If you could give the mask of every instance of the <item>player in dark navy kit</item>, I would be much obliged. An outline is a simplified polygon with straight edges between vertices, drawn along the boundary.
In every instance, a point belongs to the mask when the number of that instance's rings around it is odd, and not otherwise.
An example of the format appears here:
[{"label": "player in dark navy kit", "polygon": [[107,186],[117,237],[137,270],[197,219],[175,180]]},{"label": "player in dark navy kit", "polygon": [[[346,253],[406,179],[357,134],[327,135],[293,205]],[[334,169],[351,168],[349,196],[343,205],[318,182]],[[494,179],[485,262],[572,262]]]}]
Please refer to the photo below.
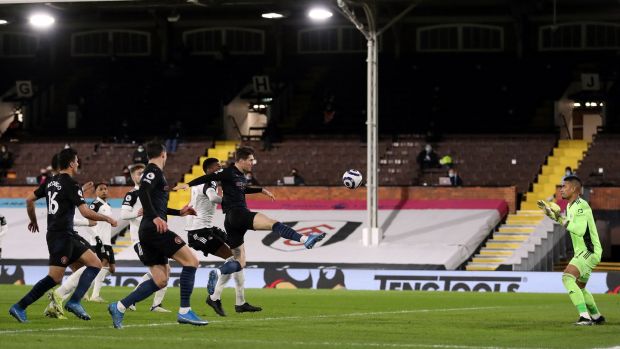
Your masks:
[{"label": "player in dark navy kit", "polygon": [[9,313],[20,322],[27,322],[26,308],[42,296],[62,280],[67,267],[77,261],[87,266],[79,281],[78,286],[64,308],[84,320],[91,320],[89,316],[79,302],[102,266],[99,260],[86,241],[74,232],[74,216],[76,207],[85,218],[96,221],[105,221],[116,227],[117,222],[110,217],[96,213],[88,208],[83,197],[82,189],[72,177],[76,172],[79,164],[77,154],[74,149],[64,149],[58,154],[59,174],[52,177],[46,183],[45,190],[38,189],[27,197],[27,211],[30,221],[28,228],[31,232],[35,233],[39,231],[35,210],[34,203],[38,198],[46,197],[48,211],[46,239],[50,255],[48,275],[35,284],[28,294],[10,308]]},{"label": "player in dark navy kit", "polygon": [[168,214],[184,216],[190,214],[195,215],[194,209],[189,206],[185,206],[180,210],[168,209],[169,188],[163,172],[167,157],[165,147],[159,143],[151,143],[146,146],[149,162],[143,174],[138,195],[143,207],[143,218],[139,226],[140,253],[144,264],[149,267],[152,279],[144,282],[125,298],[117,302],[109,304],[108,310],[112,317],[114,328],[121,328],[124,315],[127,308],[134,304],[145,299],[155,292],[167,285],[169,277],[168,259],[172,258],[183,266],[180,278],[180,292],[181,304],[177,318],[178,323],[207,326],[208,322],[201,319],[191,310],[190,299],[193,289],[196,270],[199,264],[198,260],[185,243],[178,235],[169,230],[166,219]]},{"label": "player in dark navy kit", "polygon": [[[246,263],[246,256],[244,246],[244,237],[247,230],[271,230],[279,234],[282,238],[302,242],[307,249],[311,249],[317,242],[322,240],[327,235],[323,233],[306,236],[300,234],[293,229],[261,213],[250,211],[247,207],[245,194],[261,193],[275,200],[273,194],[265,188],[249,186],[245,174],[250,173],[255,162],[254,151],[251,147],[240,147],[236,152],[236,160],[235,164],[217,172],[199,177],[191,181],[186,185],[179,185],[174,189],[185,189],[191,186],[195,186],[220,180],[223,190],[222,208],[225,215],[224,227],[228,235],[228,244],[231,249],[240,251],[235,257],[243,268]],[[219,276],[223,274],[222,267],[209,272],[208,290],[209,294],[213,295]]]}]

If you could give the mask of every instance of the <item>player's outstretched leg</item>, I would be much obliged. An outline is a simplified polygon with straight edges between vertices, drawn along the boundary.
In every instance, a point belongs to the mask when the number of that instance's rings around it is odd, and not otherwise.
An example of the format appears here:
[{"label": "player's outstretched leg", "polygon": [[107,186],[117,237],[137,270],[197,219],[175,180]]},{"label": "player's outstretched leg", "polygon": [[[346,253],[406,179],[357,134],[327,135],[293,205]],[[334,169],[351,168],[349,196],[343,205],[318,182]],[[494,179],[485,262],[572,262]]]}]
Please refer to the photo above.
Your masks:
[{"label": "player's outstretched leg", "polygon": [[86,312],[80,303],[81,299],[88,290],[92,282],[97,275],[100,271],[100,268],[91,266],[87,266],[80,277],[80,278],[77,286],[70,299],[65,305],[65,309],[70,312],[74,314],[79,318],[85,320],[89,320],[91,319],[90,315]]},{"label": "player's outstretched leg", "polygon": [[261,307],[254,306],[249,304],[245,299],[244,292],[244,285],[245,279],[243,270],[240,271],[233,274],[235,282],[236,301],[235,310],[237,313],[248,312],[256,312],[263,311]]},{"label": "player's outstretched leg", "polygon": [[19,301],[15,304],[13,304],[9,310],[9,314],[15,318],[18,322],[24,323],[28,322],[26,313],[26,309],[29,305],[33,303],[41,297],[48,291],[54,287],[58,283],[49,275],[48,275],[42,279],[34,285],[32,289]]},{"label": "player's outstretched leg", "polygon": [[593,325],[601,325],[606,322],[605,318],[601,315],[597,307],[593,297],[591,293],[584,287],[581,291],[584,297],[585,304],[592,319]]},{"label": "player's outstretched leg", "polygon": [[277,222],[272,225],[272,231],[276,233],[282,237],[282,238],[296,241],[304,243],[304,246],[308,249],[312,249],[315,244],[323,239],[326,235],[326,233],[314,234],[310,234],[309,236],[305,236],[300,234],[292,228],[279,222]]},{"label": "player's outstretched leg", "polygon": [[578,310],[580,317],[574,325],[592,325],[592,321],[588,312],[585,302],[583,293],[579,287],[576,282],[576,277],[569,273],[564,273],[562,277],[562,281],[567,291],[572,302]]}]

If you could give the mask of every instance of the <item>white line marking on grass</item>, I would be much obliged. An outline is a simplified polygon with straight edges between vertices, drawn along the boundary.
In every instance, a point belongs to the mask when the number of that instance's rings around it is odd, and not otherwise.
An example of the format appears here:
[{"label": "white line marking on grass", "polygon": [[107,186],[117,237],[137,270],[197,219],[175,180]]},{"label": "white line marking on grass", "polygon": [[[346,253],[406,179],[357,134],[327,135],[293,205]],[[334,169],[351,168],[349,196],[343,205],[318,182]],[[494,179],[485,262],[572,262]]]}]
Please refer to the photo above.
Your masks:
[{"label": "white line marking on grass", "polygon": [[[290,347],[291,345],[304,346],[324,347],[329,346],[342,348],[343,347],[369,347],[412,348],[425,348],[448,349],[537,349],[539,348],[517,347],[479,346],[443,344],[401,343],[346,342],[322,341],[280,341],[268,340],[246,339],[225,339],[203,338],[198,339],[194,338],[175,337],[173,341],[194,341],[230,344],[265,344],[271,346],[277,346]],[[115,337],[96,335],[66,335],[54,334],[45,336],[49,337],[70,338],[77,338],[100,339],[108,341],[116,340],[126,342],[128,338],[122,337]],[[159,338],[149,337],[138,337],[132,336],[130,340],[137,341],[145,341],[160,340]],[[616,349],[614,348],[603,348],[606,349]]]},{"label": "white line marking on grass", "polygon": [[[447,312],[470,311],[506,308],[497,306],[495,307],[470,307],[462,308],[428,309],[403,310],[399,311],[367,312],[336,314],[311,315],[305,316],[288,316],[276,317],[254,318],[235,320],[218,320],[208,321],[211,323],[225,323],[248,322],[273,321],[284,320],[315,319],[351,317],[364,316],[392,315],[418,313],[439,312]],[[111,325],[103,327],[67,327],[40,329],[27,329],[5,330],[0,331],[0,334],[9,334],[57,332],[100,329],[111,328]],[[139,324],[133,324],[124,325],[124,328],[130,328],[153,327],[179,325],[177,322],[165,322],[163,323]],[[131,316],[128,320],[131,321]]]}]

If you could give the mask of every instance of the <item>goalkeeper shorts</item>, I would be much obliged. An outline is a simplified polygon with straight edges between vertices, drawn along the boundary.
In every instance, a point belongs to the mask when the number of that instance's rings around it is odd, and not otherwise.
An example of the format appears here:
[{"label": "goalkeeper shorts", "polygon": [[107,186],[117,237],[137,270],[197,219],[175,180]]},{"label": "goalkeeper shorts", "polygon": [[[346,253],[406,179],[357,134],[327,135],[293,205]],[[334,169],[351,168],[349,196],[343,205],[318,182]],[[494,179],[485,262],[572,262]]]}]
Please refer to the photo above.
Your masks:
[{"label": "goalkeeper shorts", "polygon": [[591,252],[587,251],[583,251],[573,257],[569,263],[574,266],[579,270],[580,276],[577,281],[583,283],[587,283],[591,275],[592,270],[597,266],[601,259],[601,256]]}]

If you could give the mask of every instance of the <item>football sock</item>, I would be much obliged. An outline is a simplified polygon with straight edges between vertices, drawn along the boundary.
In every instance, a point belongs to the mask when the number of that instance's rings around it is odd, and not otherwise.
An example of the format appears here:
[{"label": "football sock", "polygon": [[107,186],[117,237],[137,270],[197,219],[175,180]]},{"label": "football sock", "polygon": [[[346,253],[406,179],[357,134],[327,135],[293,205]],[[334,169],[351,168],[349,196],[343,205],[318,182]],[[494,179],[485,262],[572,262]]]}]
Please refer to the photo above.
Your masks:
[{"label": "football sock", "polygon": [[51,276],[48,275],[36,283],[33,287],[17,304],[23,309],[25,309],[45,294],[49,290],[53,288],[57,284]]},{"label": "football sock", "polygon": [[297,232],[293,229],[279,222],[277,222],[272,226],[272,230],[278,234],[283,238],[286,239],[297,241],[301,241],[302,237],[302,235]]},{"label": "football sock", "polygon": [[216,300],[221,299],[221,295],[228,281],[230,280],[231,276],[236,274],[237,273],[233,274],[223,274],[220,276],[216,285],[214,293],[210,296],[211,300]]},{"label": "football sock", "polygon": [[162,288],[156,292],[155,291],[153,302],[153,307],[161,305],[165,296],[167,289],[167,287],[163,287],[165,288]]},{"label": "football sock", "polygon": [[68,298],[77,286],[80,278],[86,267],[85,265],[70,275],[61,285],[61,286],[57,288],[55,292],[64,300]]},{"label": "football sock", "polygon": [[587,290],[584,287],[581,291],[583,295],[586,306],[591,316],[594,320],[598,319],[600,316],[600,314],[593,297],[591,293]]},{"label": "football sock", "polygon": [[103,267],[100,271],[96,277],[94,281],[93,290],[91,294],[91,298],[95,298],[100,296],[100,292],[101,288],[102,287],[106,277],[110,274],[109,269],[109,267]]},{"label": "football sock", "polygon": [[235,283],[236,301],[236,305],[243,305],[246,301],[245,302],[244,291],[244,285],[245,279],[243,270],[240,271],[235,273],[234,272],[233,276]]},{"label": "football sock", "polygon": [[[143,300],[150,296],[152,294],[160,289],[154,281],[155,280],[151,279],[146,281],[139,286],[132,292],[126,297],[119,302],[126,308]],[[121,310],[119,306],[119,310]]]},{"label": "football sock", "polygon": [[88,290],[93,280],[97,275],[100,271],[100,268],[88,266],[82,273],[76,288],[71,297],[69,301],[74,301],[79,302]]},{"label": "football sock", "polygon": [[196,268],[188,266],[184,266],[181,273],[180,278],[180,304],[181,308],[190,308],[190,298],[193,291],[195,278]]},{"label": "football sock", "polygon": [[227,260],[223,265],[218,268],[220,271],[222,275],[231,274],[237,272],[242,269],[242,268],[239,262],[235,260]]},{"label": "football sock", "polygon": [[572,274],[564,273],[562,277],[562,281],[565,287],[569,294],[570,299],[577,309],[581,316],[586,318],[590,318],[585,302],[583,293],[579,287],[576,283],[576,278]]}]

